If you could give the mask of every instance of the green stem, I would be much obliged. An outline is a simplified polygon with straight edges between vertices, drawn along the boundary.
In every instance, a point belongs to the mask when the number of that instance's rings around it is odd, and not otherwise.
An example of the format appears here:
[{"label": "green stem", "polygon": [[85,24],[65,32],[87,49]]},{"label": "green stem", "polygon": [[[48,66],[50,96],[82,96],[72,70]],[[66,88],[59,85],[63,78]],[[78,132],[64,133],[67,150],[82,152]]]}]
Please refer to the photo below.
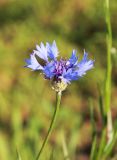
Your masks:
[{"label": "green stem", "polygon": [[39,152],[36,158],[36,160],[40,160],[39,159],[43,151],[45,146],[47,143],[50,136],[55,123],[59,109],[61,100],[61,94],[62,96],[61,92],[57,92],[56,99],[56,106],[52,120],[49,128],[48,131],[47,135],[45,139]]},{"label": "green stem", "polygon": [[111,73],[112,69],[111,56],[112,40],[112,33],[111,24],[110,17],[109,4],[109,0],[105,0],[105,12],[106,10],[105,16],[107,28],[107,33],[106,37],[107,41],[107,72],[106,76],[105,89],[105,106],[107,118],[107,129],[108,143],[110,143],[112,139],[113,135],[112,119],[111,112],[110,102],[111,98]]},{"label": "green stem", "polygon": [[112,40],[112,35],[111,26],[110,19],[109,4],[109,0],[105,0],[105,4],[106,16],[105,14],[106,18],[105,16],[107,28],[107,33],[106,37],[107,41],[107,73],[106,77],[105,90],[105,100],[106,114],[110,108],[110,104],[111,90],[111,73],[112,67],[111,60],[111,56]]},{"label": "green stem", "polygon": [[107,71],[106,75],[105,90],[105,100],[106,114],[110,108],[110,104],[111,90],[111,73],[112,67],[111,60],[111,56],[112,40],[112,35],[111,24],[110,19],[109,4],[109,0],[105,0],[105,12],[106,10],[105,16],[107,28],[107,33],[106,37],[107,41]]}]

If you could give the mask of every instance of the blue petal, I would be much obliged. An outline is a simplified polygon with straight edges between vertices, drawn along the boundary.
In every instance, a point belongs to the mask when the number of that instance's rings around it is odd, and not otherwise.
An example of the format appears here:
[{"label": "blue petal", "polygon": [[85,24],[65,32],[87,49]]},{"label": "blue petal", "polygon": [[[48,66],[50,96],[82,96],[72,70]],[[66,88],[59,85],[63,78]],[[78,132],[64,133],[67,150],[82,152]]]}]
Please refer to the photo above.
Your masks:
[{"label": "blue petal", "polygon": [[81,63],[78,63],[77,67],[78,65],[78,70],[77,71],[79,76],[82,76],[86,74],[86,71],[91,70],[89,69],[93,68],[94,64],[94,61],[90,60],[88,60],[88,55],[85,51],[83,59],[79,62]]},{"label": "blue petal", "polygon": [[76,50],[74,50],[73,49],[72,54],[69,60],[69,61],[71,65],[75,65],[77,63],[78,59],[78,57],[76,55]]},{"label": "blue petal", "polygon": [[34,54],[31,54],[30,57],[30,59],[26,59],[25,62],[27,63],[26,67],[29,68],[31,68],[33,70],[43,70],[43,67],[40,65],[36,59]]},{"label": "blue petal", "polygon": [[38,50],[34,50],[34,54],[35,54],[39,57],[47,62],[48,60],[48,58],[47,47],[45,46],[44,45],[41,41],[40,47],[39,45],[36,45],[36,49]]},{"label": "blue petal", "polygon": [[44,68],[43,73],[45,74],[46,78],[50,78],[49,79],[53,78],[54,74],[55,76],[54,70],[55,72],[55,62],[51,61],[53,62],[48,63]]},{"label": "blue petal", "polygon": [[63,77],[62,75],[63,79],[64,80],[69,83],[69,82],[73,80],[77,80],[79,77],[77,71],[75,71],[72,69],[68,69],[68,70],[63,72]]},{"label": "blue petal", "polygon": [[58,53],[58,47],[57,49],[56,42],[54,40],[52,45],[51,45],[48,43],[46,43],[47,48],[48,52],[48,54],[49,58],[55,60],[58,55],[59,51]]}]

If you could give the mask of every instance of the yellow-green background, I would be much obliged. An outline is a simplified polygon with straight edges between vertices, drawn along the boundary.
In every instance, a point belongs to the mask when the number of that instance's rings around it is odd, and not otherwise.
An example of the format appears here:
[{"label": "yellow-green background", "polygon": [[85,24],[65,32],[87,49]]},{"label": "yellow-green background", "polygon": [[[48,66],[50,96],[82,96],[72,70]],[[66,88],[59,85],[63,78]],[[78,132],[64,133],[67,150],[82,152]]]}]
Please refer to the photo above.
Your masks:
[{"label": "yellow-green background", "polygon": [[[88,99],[92,97],[95,110],[95,116],[97,123],[98,132],[100,133],[101,124],[98,103],[98,92],[97,83],[104,84],[106,65],[106,26],[104,18],[104,9],[103,0],[32,0],[0,0],[0,160],[12,160],[16,159],[16,147],[21,154],[23,160],[32,160],[36,155],[46,134],[53,114],[55,102],[55,93],[51,88],[49,81],[43,79],[43,76],[36,72],[32,72],[28,69],[22,67],[25,65],[24,59],[29,57],[29,55],[35,47],[36,44],[40,44],[40,42],[51,42],[55,40],[58,46],[60,52],[60,56],[67,58],[69,57],[73,49],[77,49],[80,59],[83,55],[84,48],[89,53],[89,57],[96,60],[94,69],[88,72],[86,76],[68,86],[67,90],[63,94],[61,107],[58,120],[49,142],[46,147],[41,160],[48,160],[51,154],[53,153],[53,160],[63,160],[63,154],[61,138],[62,133],[64,133],[68,150],[72,160],[85,160],[89,159],[90,150],[92,141],[91,137],[90,112]],[[113,120],[116,120],[117,114],[117,54],[116,50],[117,46],[117,0],[110,0],[111,20],[113,35],[112,64],[113,62],[112,77],[112,92],[111,105],[113,113]]]}]

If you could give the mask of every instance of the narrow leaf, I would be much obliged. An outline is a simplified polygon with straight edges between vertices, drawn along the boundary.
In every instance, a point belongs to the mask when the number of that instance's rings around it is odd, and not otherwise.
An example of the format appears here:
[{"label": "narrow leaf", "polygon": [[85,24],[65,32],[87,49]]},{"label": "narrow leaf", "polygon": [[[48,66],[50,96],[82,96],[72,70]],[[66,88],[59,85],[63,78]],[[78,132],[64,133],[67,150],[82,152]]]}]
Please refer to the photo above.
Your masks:
[{"label": "narrow leaf", "polygon": [[101,156],[102,157],[105,146],[106,142],[106,128],[104,128],[102,132],[101,139],[98,152],[96,160],[101,160]]},{"label": "narrow leaf", "polygon": [[117,128],[116,128],[112,141],[108,146],[108,143],[104,150],[104,154],[103,159],[106,160],[106,159],[111,153],[113,149],[115,144],[116,144],[117,140]]},{"label": "narrow leaf", "polygon": [[17,160],[22,160],[21,156],[18,150],[16,148]]},{"label": "narrow leaf", "polygon": [[95,136],[93,140],[91,151],[90,158],[90,160],[95,160],[96,159],[97,151],[97,136]]}]

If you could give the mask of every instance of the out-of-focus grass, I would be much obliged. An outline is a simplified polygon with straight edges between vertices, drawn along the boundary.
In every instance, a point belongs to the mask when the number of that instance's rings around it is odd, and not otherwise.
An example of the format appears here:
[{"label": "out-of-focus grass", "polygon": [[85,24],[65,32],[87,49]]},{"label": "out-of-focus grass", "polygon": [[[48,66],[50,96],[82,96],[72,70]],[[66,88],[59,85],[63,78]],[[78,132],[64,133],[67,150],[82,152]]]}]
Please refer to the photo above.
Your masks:
[{"label": "out-of-focus grass", "polygon": [[[101,0],[97,2],[96,0],[86,0],[81,2],[77,0],[70,0],[72,1],[62,0],[56,1],[52,0],[48,1],[44,0],[35,0],[32,4],[31,0],[20,1],[12,0],[6,1],[2,0],[0,3],[0,160],[14,160],[17,156],[16,147],[21,154],[22,159],[28,160],[29,159],[33,159],[37,153],[47,132],[48,126],[54,110],[55,100],[55,94],[53,90],[51,90],[51,85],[37,73],[30,72],[28,69],[23,68],[24,64],[24,60],[35,47],[37,43],[49,41],[51,42],[55,39],[60,50],[60,54],[64,57],[70,56],[72,49],[76,48],[81,57],[84,47],[88,53],[89,51],[89,56],[95,59],[95,68],[91,71],[83,78],[69,86],[66,92],[64,92],[60,114],[54,131],[51,137],[50,142],[46,147],[46,157],[41,157],[48,160],[53,150],[53,159],[63,159],[63,154],[60,139],[61,130],[65,129],[66,141],[70,156],[74,159],[84,159],[80,157],[85,157],[89,156],[91,145],[91,127],[89,121],[90,110],[87,100],[89,96],[94,99],[95,113],[96,118],[99,124],[99,131],[100,129],[100,119],[97,107],[98,106],[97,101],[98,97],[97,84],[103,81],[103,77],[105,73],[106,60],[105,56],[105,35],[103,13]],[[113,112],[113,119],[117,114],[117,108],[116,110],[117,102],[116,97],[117,93],[116,88],[117,85],[116,80],[117,75],[116,68],[116,58],[113,58],[114,67],[112,73],[112,102],[111,104]],[[111,4],[113,39],[113,47],[117,48],[117,23],[115,20],[117,17],[116,8],[117,10],[117,4],[116,0],[112,0]],[[112,56],[116,56],[117,53]]]}]

